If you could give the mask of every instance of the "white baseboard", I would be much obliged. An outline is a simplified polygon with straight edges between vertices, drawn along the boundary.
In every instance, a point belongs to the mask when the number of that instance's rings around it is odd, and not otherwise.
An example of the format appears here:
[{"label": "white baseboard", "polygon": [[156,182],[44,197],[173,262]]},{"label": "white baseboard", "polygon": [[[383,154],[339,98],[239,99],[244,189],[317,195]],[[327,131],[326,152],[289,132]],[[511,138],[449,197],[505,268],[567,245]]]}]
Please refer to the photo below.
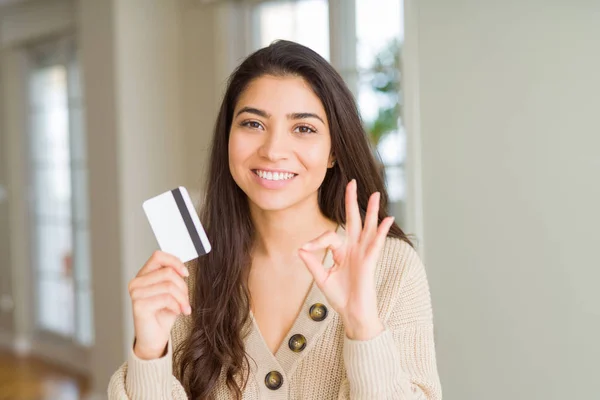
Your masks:
[{"label": "white baseboard", "polygon": [[29,339],[25,337],[15,337],[13,333],[2,330],[0,330],[0,348],[7,350],[21,356],[23,355],[27,355],[31,353],[31,343]]},{"label": "white baseboard", "polygon": [[38,338],[34,341],[27,337],[15,337],[13,333],[5,330],[0,330],[0,349],[2,349],[20,356],[35,355],[35,356],[60,365],[68,369],[81,374],[90,374],[89,355],[89,351],[85,349],[75,348],[67,344],[54,341],[49,338]]},{"label": "white baseboard", "polygon": [[14,338],[12,333],[7,332],[3,330],[0,330],[0,348],[5,350],[14,351]]},{"label": "white baseboard", "polygon": [[22,356],[31,354],[31,343],[29,339],[24,337],[17,337],[14,341],[14,349],[15,353]]},{"label": "white baseboard", "polygon": [[89,353],[86,349],[74,349],[70,344],[56,342],[52,340],[43,340],[39,338],[31,345],[31,353],[39,357],[62,366],[63,367],[81,374],[90,374]]}]

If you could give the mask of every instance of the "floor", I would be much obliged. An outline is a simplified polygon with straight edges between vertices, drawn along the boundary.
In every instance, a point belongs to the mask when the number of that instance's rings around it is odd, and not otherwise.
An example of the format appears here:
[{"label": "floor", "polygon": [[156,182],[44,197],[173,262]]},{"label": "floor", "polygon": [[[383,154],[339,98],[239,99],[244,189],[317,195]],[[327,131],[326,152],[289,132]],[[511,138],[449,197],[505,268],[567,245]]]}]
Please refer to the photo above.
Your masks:
[{"label": "floor", "polygon": [[30,357],[24,358],[16,357],[8,353],[0,352],[0,400],[76,400],[81,399],[89,392],[89,383],[85,378],[55,367],[44,361]]}]

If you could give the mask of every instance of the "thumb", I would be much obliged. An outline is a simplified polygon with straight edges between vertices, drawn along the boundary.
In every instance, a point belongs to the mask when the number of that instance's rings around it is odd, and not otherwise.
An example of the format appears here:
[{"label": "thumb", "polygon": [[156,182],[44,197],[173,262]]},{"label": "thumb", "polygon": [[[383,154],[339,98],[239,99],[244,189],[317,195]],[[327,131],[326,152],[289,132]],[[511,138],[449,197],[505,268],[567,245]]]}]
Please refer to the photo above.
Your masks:
[{"label": "thumb", "polygon": [[299,249],[298,252],[299,256],[305,264],[313,276],[314,280],[321,289],[325,282],[328,276],[328,273],[317,257],[313,254],[308,251],[303,249]]}]

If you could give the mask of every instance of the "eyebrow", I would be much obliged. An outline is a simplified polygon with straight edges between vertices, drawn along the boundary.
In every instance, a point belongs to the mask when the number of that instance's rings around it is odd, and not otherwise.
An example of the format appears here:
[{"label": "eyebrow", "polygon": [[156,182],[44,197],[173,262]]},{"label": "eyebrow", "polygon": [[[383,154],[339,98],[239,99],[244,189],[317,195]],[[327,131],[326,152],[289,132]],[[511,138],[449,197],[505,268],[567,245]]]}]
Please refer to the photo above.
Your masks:
[{"label": "eyebrow", "polygon": [[320,120],[324,125],[325,123],[322,118],[317,115],[318,114],[310,113],[293,113],[287,115],[287,118],[292,120],[303,119],[314,118]]},{"label": "eyebrow", "polygon": [[236,119],[240,114],[244,113],[248,113],[257,115],[267,119],[271,117],[271,115],[265,111],[261,110],[251,107],[244,107],[235,115]]},{"label": "eyebrow", "polygon": [[[268,113],[266,111],[251,107],[244,107],[236,113],[236,118],[243,113],[247,113],[254,114],[267,119],[272,116]],[[286,117],[291,120],[303,119],[314,118],[320,120],[324,125],[325,123],[321,117],[314,113],[302,112],[304,113],[295,113],[287,114]]]}]

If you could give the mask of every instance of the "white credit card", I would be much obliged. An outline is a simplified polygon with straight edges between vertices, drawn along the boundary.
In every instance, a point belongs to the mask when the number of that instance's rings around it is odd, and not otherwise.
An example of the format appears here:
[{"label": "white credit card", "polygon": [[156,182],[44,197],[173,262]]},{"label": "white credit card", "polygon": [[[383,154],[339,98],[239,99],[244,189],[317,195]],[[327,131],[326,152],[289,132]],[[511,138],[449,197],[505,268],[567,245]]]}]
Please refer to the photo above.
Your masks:
[{"label": "white credit card", "polygon": [[188,192],[184,187],[180,187],[146,200],[143,204],[143,208],[151,226],[161,250],[177,257],[184,263],[209,253],[211,249],[211,245],[201,224]]}]

